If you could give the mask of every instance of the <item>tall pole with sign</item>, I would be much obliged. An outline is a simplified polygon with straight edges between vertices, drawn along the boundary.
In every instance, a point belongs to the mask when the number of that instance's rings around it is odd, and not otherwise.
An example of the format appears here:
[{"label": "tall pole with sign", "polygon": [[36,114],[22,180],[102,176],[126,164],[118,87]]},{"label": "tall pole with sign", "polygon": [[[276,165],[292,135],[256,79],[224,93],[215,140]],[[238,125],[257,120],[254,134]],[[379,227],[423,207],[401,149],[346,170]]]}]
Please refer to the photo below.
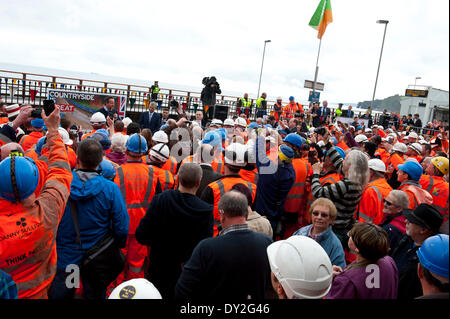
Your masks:
[{"label": "tall pole with sign", "polygon": [[312,84],[312,94],[314,99],[315,93],[319,67],[318,68],[318,63],[320,52],[322,37],[326,29],[327,25],[333,21],[332,17],[332,13],[331,4],[330,0],[321,0],[310,21],[308,25],[319,31],[318,32],[318,38],[320,39],[318,53],[316,63],[315,73],[314,80]]}]

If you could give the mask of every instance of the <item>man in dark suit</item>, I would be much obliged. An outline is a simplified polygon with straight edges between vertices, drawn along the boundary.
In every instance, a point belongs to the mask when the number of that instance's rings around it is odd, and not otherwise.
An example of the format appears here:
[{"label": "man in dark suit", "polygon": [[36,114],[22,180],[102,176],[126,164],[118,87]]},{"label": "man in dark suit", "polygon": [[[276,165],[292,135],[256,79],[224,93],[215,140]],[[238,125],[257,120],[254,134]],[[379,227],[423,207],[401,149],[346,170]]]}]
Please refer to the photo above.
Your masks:
[{"label": "man in dark suit", "polygon": [[328,103],[326,100],[322,102],[324,103],[323,104],[321,108],[320,106],[320,124],[322,125],[326,124],[328,119],[330,116],[330,110],[331,109],[327,108]]},{"label": "man in dark suit", "polygon": [[112,120],[116,120],[118,117],[118,115],[117,110],[114,109],[115,105],[115,99],[112,97],[107,97],[104,101],[104,107],[101,109],[97,111],[101,113],[105,116],[106,119],[109,116]]},{"label": "man in dark suit", "polygon": [[214,147],[209,144],[202,144],[199,149],[197,153],[197,157],[199,160],[201,169],[203,173],[199,188],[196,193],[197,196],[200,197],[203,191],[211,182],[215,181],[223,176],[219,173],[215,172],[212,167],[211,164],[214,159]]},{"label": "man in dark suit", "polygon": [[273,241],[269,236],[251,231],[246,222],[248,215],[248,207],[247,198],[243,194],[233,190],[222,195],[218,205],[221,223],[223,229],[217,237],[204,239],[195,247],[191,257],[185,265],[175,288],[175,298],[181,300],[220,300],[232,298],[236,300],[256,299],[261,300],[266,297],[266,291],[271,282],[270,276],[271,272],[267,254],[267,248]]},{"label": "man in dark suit", "polygon": [[152,101],[149,105],[149,110],[150,111],[141,113],[139,120],[139,125],[141,129],[147,128],[151,130],[153,135],[156,131],[158,131],[161,125],[161,115],[155,112],[156,106],[157,108],[157,103]]}]

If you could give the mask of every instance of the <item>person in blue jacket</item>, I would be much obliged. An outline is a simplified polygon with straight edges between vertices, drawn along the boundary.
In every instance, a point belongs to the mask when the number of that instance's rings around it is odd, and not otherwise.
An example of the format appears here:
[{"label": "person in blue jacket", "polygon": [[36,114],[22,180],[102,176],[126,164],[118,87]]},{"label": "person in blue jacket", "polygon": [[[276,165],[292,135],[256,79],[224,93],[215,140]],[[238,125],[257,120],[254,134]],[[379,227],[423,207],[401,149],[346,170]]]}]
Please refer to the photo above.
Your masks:
[{"label": "person in blue jacket", "polygon": [[[125,203],[117,185],[100,175],[97,168],[103,158],[103,152],[101,144],[94,139],[89,138],[82,141],[77,148],[77,168],[73,172],[70,196],[68,203],[72,200],[76,203],[80,235],[81,249],[76,240],[77,236],[71,212],[71,205],[67,204],[61,221],[59,225],[56,239],[57,253],[57,271],[49,293],[51,299],[73,299],[76,288],[67,287],[66,278],[74,272],[69,265],[80,265],[83,257],[83,252],[89,249],[101,239],[111,232],[120,247],[124,248],[129,230],[129,217]],[[89,281],[81,279],[84,293],[86,298],[93,298],[104,299],[106,295],[106,290],[100,293],[93,293]]]},{"label": "person in blue jacket", "polygon": [[326,198],[317,198],[311,205],[310,211],[312,224],[301,228],[292,235],[300,235],[309,237],[315,240],[325,251],[329,257],[332,265],[341,267],[343,270],[346,266],[345,259],[345,254],[341,243],[332,230],[332,225],[337,216],[337,210],[332,201]]}]

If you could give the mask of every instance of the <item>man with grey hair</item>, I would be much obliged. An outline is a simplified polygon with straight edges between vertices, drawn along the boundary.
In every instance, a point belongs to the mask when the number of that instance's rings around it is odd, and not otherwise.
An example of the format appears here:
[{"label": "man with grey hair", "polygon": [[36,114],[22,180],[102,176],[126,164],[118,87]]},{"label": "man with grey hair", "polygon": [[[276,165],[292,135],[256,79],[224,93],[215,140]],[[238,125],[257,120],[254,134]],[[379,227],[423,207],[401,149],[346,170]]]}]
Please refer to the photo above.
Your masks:
[{"label": "man with grey hair", "polygon": [[383,228],[388,234],[389,245],[391,249],[397,246],[399,241],[406,232],[405,217],[403,211],[409,207],[409,202],[408,195],[404,192],[400,190],[392,190],[389,194],[383,201],[383,213],[384,215],[383,220],[379,226]]},{"label": "man with grey hair", "polygon": [[153,135],[156,131],[158,131],[161,125],[161,114],[160,114],[155,111],[157,106],[157,102],[152,102],[149,104],[149,108],[148,112],[145,112],[141,113],[139,120],[139,125],[141,130],[145,128],[149,128],[152,132]]},{"label": "man with grey hair", "polygon": [[185,163],[179,169],[179,187],[175,190],[169,190],[154,196],[146,213],[136,230],[136,239],[140,244],[150,246],[148,271],[146,278],[154,284],[164,299],[172,299],[175,285],[180,275],[183,265],[189,258],[193,250],[200,241],[213,235],[213,206],[199,199],[196,195],[202,176],[202,170],[197,163]]},{"label": "man with grey hair", "polygon": [[232,297],[238,300],[253,299],[264,299],[266,295],[266,290],[270,282],[270,268],[266,251],[272,240],[269,236],[251,231],[246,223],[248,212],[248,205],[246,196],[236,191],[229,191],[221,197],[218,205],[221,224],[223,228],[218,237],[206,239],[200,242],[194,250],[191,257],[184,267],[175,289],[175,299],[190,300],[223,300]]}]

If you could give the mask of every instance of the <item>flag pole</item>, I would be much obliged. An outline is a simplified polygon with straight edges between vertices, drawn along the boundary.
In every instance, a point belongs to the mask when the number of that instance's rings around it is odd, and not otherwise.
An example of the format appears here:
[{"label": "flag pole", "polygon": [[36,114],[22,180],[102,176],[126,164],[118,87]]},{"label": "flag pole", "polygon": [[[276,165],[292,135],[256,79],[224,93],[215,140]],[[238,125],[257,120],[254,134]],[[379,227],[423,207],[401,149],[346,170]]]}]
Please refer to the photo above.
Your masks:
[{"label": "flag pole", "polygon": [[318,63],[320,53],[321,43],[322,40],[320,39],[319,45],[317,58],[316,63],[315,73],[313,85],[313,96],[314,96],[316,84],[318,73],[318,68],[319,70]]}]

